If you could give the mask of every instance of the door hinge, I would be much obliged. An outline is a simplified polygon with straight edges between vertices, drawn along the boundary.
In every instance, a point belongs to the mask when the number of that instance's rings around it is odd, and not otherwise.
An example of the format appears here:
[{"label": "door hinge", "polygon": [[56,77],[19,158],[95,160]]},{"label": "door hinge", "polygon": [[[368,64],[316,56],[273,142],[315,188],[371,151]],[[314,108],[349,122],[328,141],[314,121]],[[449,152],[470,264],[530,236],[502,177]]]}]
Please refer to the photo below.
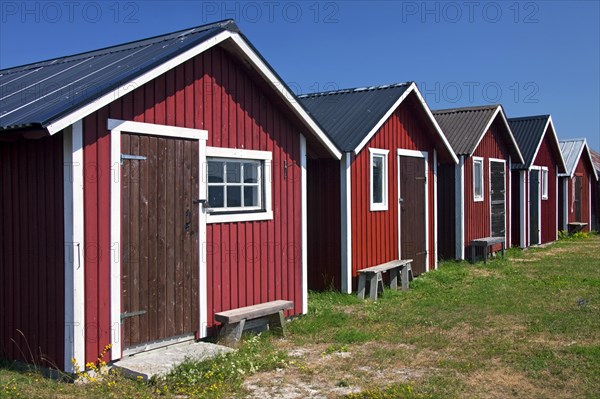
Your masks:
[{"label": "door hinge", "polygon": [[120,319],[121,317],[121,320],[132,317],[139,316],[146,314],[148,312],[145,310],[139,310],[141,311],[126,312],[121,314]]},{"label": "door hinge", "polygon": [[126,160],[145,160],[148,158],[145,156],[136,155],[126,154],[121,154],[121,164],[123,164],[123,161]]}]

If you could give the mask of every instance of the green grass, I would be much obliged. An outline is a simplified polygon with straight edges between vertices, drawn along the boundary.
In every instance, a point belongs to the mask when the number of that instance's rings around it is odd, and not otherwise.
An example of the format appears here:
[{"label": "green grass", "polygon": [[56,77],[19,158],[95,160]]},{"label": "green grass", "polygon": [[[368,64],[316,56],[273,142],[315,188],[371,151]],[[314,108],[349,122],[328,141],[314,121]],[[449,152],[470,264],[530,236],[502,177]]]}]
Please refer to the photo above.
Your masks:
[{"label": "green grass", "polygon": [[[294,319],[289,325],[289,337],[285,341],[267,335],[247,338],[237,352],[202,362],[186,361],[165,378],[147,382],[128,380],[118,375],[110,375],[102,381],[80,386],[42,378],[38,372],[17,372],[5,366],[0,369],[0,397],[59,397],[63,398],[94,397],[172,397],[178,395],[207,398],[245,397],[243,381],[252,374],[268,385],[273,369],[284,369],[292,382],[319,379],[324,396],[331,395],[331,389],[360,388],[344,397],[349,399],[376,398],[537,397],[569,398],[597,398],[600,389],[600,236],[565,238],[550,246],[523,251],[510,248],[505,259],[495,258],[487,263],[442,262],[438,269],[414,280],[408,292],[386,290],[378,301],[361,301],[354,296],[334,292],[310,293],[308,314]],[[287,354],[288,349],[316,350],[316,355],[291,360]],[[395,372],[403,369],[421,372],[409,375],[408,380],[397,380]],[[371,370],[382,377],[373,387],[365,370]]]}]

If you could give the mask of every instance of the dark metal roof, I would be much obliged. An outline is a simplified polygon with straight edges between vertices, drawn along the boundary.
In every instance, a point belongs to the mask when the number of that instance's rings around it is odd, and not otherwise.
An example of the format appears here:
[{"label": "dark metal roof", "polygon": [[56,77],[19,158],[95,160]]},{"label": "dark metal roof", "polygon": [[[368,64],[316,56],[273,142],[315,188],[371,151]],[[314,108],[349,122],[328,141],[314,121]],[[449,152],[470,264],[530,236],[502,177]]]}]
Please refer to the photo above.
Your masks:
[{"label": "dark metal roof", "polygon": [[183,52],[209,39],[226,30],[240,32],[237,26],[231,19],[168,34],[92,51],[11,68],[0,70],[0,130],[28,127],[44,127],[63,116],[106,94]]},{"label": "dark metal roof", "polygon": [[537,149],[539,148],[540,143],[544,136],[546,126],[550,120],[550,115],[540,115],[536,116],[532,116],[507,119],[521,151],[525,162],[523,164],[515,163],[512,166],[513,169],[525,169],[530,167],[534,161]]},{"label": "dark metal roof", "polygon": [[445,135],[457,155],[471,155],[475,150],[482,137],[485,133],[485,129],[491,120],[499,106],[496,105],[471,107],[436,110],[432,112]]},{"label": "dark metal roof", "polygon": [[345,152],[354,151],[362,141],[400,98],[409,88],[413,82],[407,82],[389,85],[361,88],[341,90],[304,95],[299,96],[300,102],[313,118],[318,123],[340,150]]}]

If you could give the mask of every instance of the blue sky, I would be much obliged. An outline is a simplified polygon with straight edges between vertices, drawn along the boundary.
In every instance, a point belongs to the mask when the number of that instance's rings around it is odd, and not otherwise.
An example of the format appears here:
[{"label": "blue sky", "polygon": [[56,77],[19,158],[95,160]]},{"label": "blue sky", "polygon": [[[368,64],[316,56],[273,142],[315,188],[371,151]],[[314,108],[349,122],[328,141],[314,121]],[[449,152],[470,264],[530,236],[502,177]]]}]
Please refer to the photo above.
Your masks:
[{"label": "blue sky", "polygon": [[502,103],[510,117],[551,113],[560,138],[586,137],[593,150],[600,150],[600,9],[598,1],[448,1],[351,2],[337,1],[260,1],[238,2],[210,1],[53,1],[29,2],[0,0],[0,67],[4,68],[135,40],[228,18],[235,19],[243,32],[295,92],[302,93],[352,87],[360,87],[406,81],[416,81],[431,109]]}]

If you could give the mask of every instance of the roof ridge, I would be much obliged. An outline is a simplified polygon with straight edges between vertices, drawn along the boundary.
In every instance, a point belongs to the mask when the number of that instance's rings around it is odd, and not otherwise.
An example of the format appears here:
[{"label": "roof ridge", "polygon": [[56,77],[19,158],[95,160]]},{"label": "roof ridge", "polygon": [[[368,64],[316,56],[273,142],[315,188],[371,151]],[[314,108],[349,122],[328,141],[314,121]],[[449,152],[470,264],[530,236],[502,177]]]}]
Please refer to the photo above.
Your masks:
[{"label": "roof ridge", "polygon": [[586,142],[587,144],[587,141],[585,137],[581,137],[583,138],[571,138],[559,140],[559,144],[561,142]]},{"label": "roof ridge", "polygon": [[408,81],[406,82],[389,84],[374,86],[363,87],[340,89],[313,93],[305,94],[301,94],[296,97],[300,98],[305,98],[325,96],[330,95],[334,95],[367,91],[381,90],[399,87],[408,86],[414,83],[413,81]]},{"label": "roof ridge", "polygon": [[552,116],[549,114],[539,114],[541,115],[524,116],[518,117],[506,118],[510,121],[529,120],[536,119],[546,119]]},{"label": "roof ridge", "polygon": [[[180,33],[177,37],[183,37],[191,34],[205,31],[215,28],[220,28],[232,31],[239,32],[237,25],[233,19],[226,19],[220,21],[163,34],[122,43],[117,44],[97,49],[94,49],[78,53],[57,57],[2,69],[0,69],[0,73],[7,74],[24,71],[50,65],[56,65],[74,62],[93,55],[90,54],[99,55],[104,55],[116,53],[134,48],[138,48],[143,47],[143,42],[149,43],[156,39],[155,43],[168,40],[167,37]],[[162,40],[156,40],[161,38],[165,38]],[[137,46],[133,46],[137,43]]]},{"label": "roof ridge", "polygon": [[475,111],[482,110],[490,110],[495,109],[502,106],[500,105],[502,104],[492,104],[490,105],[477,106],[467,107],[463,107],[451,108],[434,110],[430,111],[434,114],[452,113],[461,112]]}]

